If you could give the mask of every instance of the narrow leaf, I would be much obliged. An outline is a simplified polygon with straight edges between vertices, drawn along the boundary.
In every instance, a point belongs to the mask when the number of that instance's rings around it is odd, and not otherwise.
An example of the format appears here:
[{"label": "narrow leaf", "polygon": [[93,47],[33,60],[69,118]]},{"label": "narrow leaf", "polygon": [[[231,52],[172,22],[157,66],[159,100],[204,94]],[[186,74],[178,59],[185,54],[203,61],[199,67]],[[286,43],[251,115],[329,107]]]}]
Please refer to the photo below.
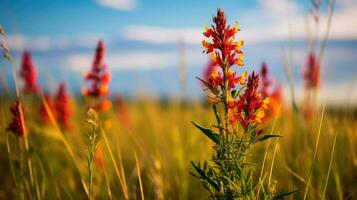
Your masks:
[{"label": "narrow leaf", "polygon": [[298,192],[302,191],[300,188],[299,190],[295,190],[293,191],[280,194],[277,195],[273,197],[273,200],[279,200],[283,199],[288,196]]},{"label": "narrow leaf", "polygon": [[215,133],[211,130],[203,127],[199,125],[194,122],[191,122],[200,130],[209,138],[214,142],[217,144],[221,143],[220,142],[220,135],[216,133]]},{"label": "narrow leaf", "polygon": [[279,137],[283,137],[281,135],[273,134],[267,134],[265,135],[264,135],[258,138],[259,143],[260,142],[266,140],[270,138]]}]

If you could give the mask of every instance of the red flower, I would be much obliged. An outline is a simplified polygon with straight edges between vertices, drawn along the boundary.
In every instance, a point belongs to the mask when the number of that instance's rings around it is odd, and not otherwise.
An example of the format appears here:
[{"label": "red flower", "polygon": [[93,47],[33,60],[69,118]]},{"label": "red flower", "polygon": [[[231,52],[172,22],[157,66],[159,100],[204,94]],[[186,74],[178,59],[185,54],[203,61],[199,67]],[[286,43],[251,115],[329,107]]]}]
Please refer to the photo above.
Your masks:
[{"label": "red flower", "polygon": [[85,74],[84,79],[92,83],[90,88],[83,88],[82,91],[85,96],[89,96],[97,98],[100,97],[104,97],[108,95],[108,85],[110,81],[111,77],[111,74],[107,71],[107,66],[104,62],[105,49],[103,41],[99,41],[96,51],[95,58],[93,62],[91,71]]},{"label": "red flower", "polygon": [[212,53],[214,63],[219,66],[223,68],[224,67],[230,67],[235,64],[239,66],[243,66],[243,52],[240,50],[244,43],[241,41],[236,42],[234,39],[236,34],[239,30],[237,24],[233,28],[226,24],[226,18],[222,9],[218,9],[217,16],[213,18],[214,24],[210,27],[206,26],[205,29],[204,36],[212,40],[210,42],[205,40],[201,42],[205,50],[203,51],[207,53]]},{"label": "red flower", "polygon": [[55,102],[56,117],[57,117],[58,122],[66,128],[71,128],[71,126],[70,122],[72,114],[72,110],[70,101],[70,97],[67,92],[65,83],[60,83]]},{"label": "red flower", "polygon": [[[55,105],[53,101],[53,100],[50,95],[46,93],[44,96],[45,98],[45,100],[53,116],[56,117],[56,112]],[[49,123],[50,121],[49,113],[48,112],[44,104],[43,102],[40,108],[40,115],[42,119],[43,122],[45,123]]]},{"label": "red flower", "polygon": [[247,76],[247,71],[244,71],[241,75],[237,77],[236,75],[236,71],[234,71],[230,69],[229,68],[227,75],[228,85],[230,89],[235,88],[236,84],[238,83],[242,85],[246,84],[245,83],[245,80]]},{"label": "red flower", "polygon": [[282,102],[282,90],[281,86],[276,86],[274,90],[272,90],[272,85],[273,87],[274,80],[270,78],[269,74],[269,70],[267,65],[264,61],[261,68],[260,77],[261,75],[261,89],[262,97],[263,99],[267,97],[271,98],[270,99],[269,108],[268,114],[267,112],[264,119],[266,119],[273,113],[277,113]]},{"label": "red flower", "polygon": [[212,88],[213,90],[218,88],[218,87],[222,85],[223,81],[223,77],[221,72],[217,69],[212,71],[210,77],[208,78],[208,82]]},{"label": "red flower", "polygon": [[103,158],[103,154],[102,145],[98,145],[98,147],[95,152],[95,155],[94,160],[96,164],[99,168],[101,170],[105,170],[105,163]]},{"label": "red flower", "polygon": [[269,76],[269,71],[266,63],[264,61],[261,67],[261,71],[260,73],[262,85],[261,83],[261,92],[263,97],[267,97],[271,96],[270,93],[270,88],[273,82],[273,81]]},{"label": "red flower", "polygon": [[259,75],[254,73],[254,71],[248,78],[247,87],[243,94],[236,100],[231,101],[228,106],[231,117],[230,122],[233,124],[239,121],[243,128],[246,128],[251,125],[256,124],[262,123],[262,120],[265,115],[265,110],[267,110],[269,102],[269,98],[262,99],[261,95],[258,91]]},{"label": "red flower", "polygon": [[319,86],[320,72],[320,67],[318,61],[314,52],[310,52],[310,53],[308,56],[306,64],[306,68],[304,72],[303,73],[303,77],[305,80],[305,86],[307,89],[311,89],[316,88]]},{"label": "red flower", "polygon": [[132,127],[132,121],[130,115],[128,111],[127,105],[125,103],[124,98],[118,95],[115,99],[115,103],[119,121],[126,127],[128,128]]},{"label": "red flower", "polygon": [[23,55],[23,58],[21,67],[20,72],[20,76],[24,81],[24,92],[29,93],[38,93],[39,91],[39,87],[37,83],[37,73],[34,65],[32,61],[31,54],[27,51],[25,51]]},{"label": "red flower", "polygon": [[16,100],[14,104],[10,109],[11,112],[13,116],[13,120],[12,121],[9,125],[6,130],[12,132],[17,135],[20,136],[26,136],[27,132],[24,123],[24,107],[20,104],[19,100]]},{"label": "red flower", "polygon": [[[223,11],[224,10],[218,9],[217,16],[213,17],[213,25],[210,27],[206,26],[205,29],[204,36],[208,38],[210,41],[205,40],[201,42],[205,49],[204,52],[211,54],[211,58],[212,62],[207,69],[205,74],[204,80],[208,82],[209,86],[208,87],[215,96],[220,96],[220,92],[224,94],[226,89],[230,89],[235,88],[236,84],[239,83],[243,85],[245,83],[246,71],[241,76],[237,76],[235,71],[231,70],[230,67],[234,65],[243,66],[243,53],[241,49],[243,45],[243,41],[235,41],[235,35],[239,30],[237,24],[233,27],[227,25],[227,21]],[[219,67],[220,69],[213,68],[215,66]]]}]

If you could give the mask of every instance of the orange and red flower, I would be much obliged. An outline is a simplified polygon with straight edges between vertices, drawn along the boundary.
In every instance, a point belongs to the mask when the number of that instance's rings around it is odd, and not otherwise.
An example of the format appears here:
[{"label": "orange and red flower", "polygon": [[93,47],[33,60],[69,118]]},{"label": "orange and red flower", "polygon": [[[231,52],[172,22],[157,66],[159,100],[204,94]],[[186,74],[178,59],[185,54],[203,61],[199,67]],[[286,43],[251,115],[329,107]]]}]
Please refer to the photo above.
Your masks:
[{"label": "orange and red flower", "polygon": [[305,87],[308,89],[312,89],[317,88],[319,87],[320,75],[320,69],[319,62],[314,52],[310,52],[307,59],[306,63],[306,67],[303,73],[303,77],[305,81]]},{"label": "orange and red flower", "polygon": [[[276,86],[274,89],[272,88],[274,81],[274,80],[270,78],[269,74],[269,70],[267,64],[264,62],[262,65],[260,73],[261,79],[261,90],[262,98],[269,97],[271,100],[269,107],[272,112],[273,113],[277,113],[278,110],[282,101],[282,89],[280,86]],[[267,115],[266,115],[267,117],[269,116]]]},{"label": "orange and red flower", "polygon": [[109,72],[107,68],[107,66],[104,62],[105,49],[103,41],[99,41],[96,50],[95,58],[93,62],[91,71],[85,74],[84,79],[90,82],[91,82],[91,86],[88,88],[83,88],[82,91],[85,96],[88,96],[96,98],[103,97],[107,96],[109,92],[109,88],[108,86],[111,78],[111,74]]},{"label": "orange and red flower", "polygon": [[18,101],[20,100],[16,100],[14,104],[10,109],[11,112],[13,117],[12,121],[9,125],[6,130],[11,132],[17,135],[18,136],[26,136],[27,133],[24,122],[24,112],[25,112],[24,108],[20,102]]},{"label": "orange and red flower", "polygon": [[70,122],[72,114],[71,102],[69,94],[67,92],[65,83],[61,83],[59,86],[55,101],[55,103],[56,117],[59,123],[66,128],[71,128],[71,124]]},{"label": "orange and red flower", "polygon": [[25,93],[38,93],[40,89],[39,90],[37,73],[35,67],[35,66],[32,61],[32,58],[30,52],[26,51],[23,54],[22,64],[21,66],[20,73],[20,77],[23,79],[24,83],[24,87],[23,89]]},{"label": "orange and red flower", "polygon": [[217,14],[213,19],[214,24],[210,27],[206,26],[203,35],[212,41],[203,40],[202,44],[205,49],[204,52],[212,54],[212,57],[215,65],[222,67],[226,67],[228,68],[235,64],[239,66],[243,66],[243,53],[241,49],[244,44],[244,41],[235,41],[235,34],[239,31],[237,23],[232,27],[229,25],[227,25],[226,18],[222,9],[218,9]]},{"label": "orange and red flower", "polygon": [[238,120],[244,129],[248,127],[248,126],[262,123],[265,115],[265,111],[268,109],[268,105],[270,101],[269,96],[263,99],[261,95],[258,91],[259,79],[259,75],[254,73],[254,71],[248,78],[247,87],[243,94],[239,96],[239,98],[230,102],[228,106],[231,117],[230,122],[234,125]]}]

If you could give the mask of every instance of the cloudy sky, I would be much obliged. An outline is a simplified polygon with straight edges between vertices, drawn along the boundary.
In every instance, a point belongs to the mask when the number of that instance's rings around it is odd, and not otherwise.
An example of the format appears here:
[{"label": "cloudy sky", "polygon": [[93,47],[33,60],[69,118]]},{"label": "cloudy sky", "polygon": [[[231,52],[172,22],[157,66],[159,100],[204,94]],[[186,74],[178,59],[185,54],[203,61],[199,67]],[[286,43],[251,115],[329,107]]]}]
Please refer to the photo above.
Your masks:
[{"label": "cloudy sky", "polygon": [[[30,50],[39,72],[41,85],[48,90],[53,90],[60,81],[68,82],[73,93],[78,92],[80,87],[85,84],[80,76],[85,71],[89,70],[97,40],[103,39],[107,47],[106,61],[113,75],[111,87],[112,92],[127,95],[135,95],[140,92],[156,95],[180,95],[179,72],[180,54],[179,48],[183,46],[189,95],[199,96],[203,94],[194,77],[200,76],[208,60],[207,56],[202,53],[201,41],[204,24],[210,24],[212,16],[218,7],[224,9],[231,24],[238,20],[241,31],[238,37],[245,40],[246,68],[258,70],[263,61],[267,62],[277,82],[285,87],[284,62],[290,32],[293,39],[293,74],[298,91],[302,85],[300,76],[308,50],[306,43],[308,24],[312,22],[307,15],[312,6],[309,0],[296,1],[290,0],[222,0],[218,1],[186,0],[175,1],[161,0],[43,0],[1,0],[0,13],[0,23],[8,33],[8,43],[14,54],[16,67],[20,64],[21,52],[25,49]],[[330,37],[323,63],[323,73],[322,96],[331,99],[357,98],[355,86],[357,75],[357,28],[355,24],[357,19],[357,4],[355,0],[337,0],[330,32]],[[1,75],[11,81],[11,66],[0,60]],[[326,25],[326,10],[323,6],[321,22],[317,34],[322,38]]]}]

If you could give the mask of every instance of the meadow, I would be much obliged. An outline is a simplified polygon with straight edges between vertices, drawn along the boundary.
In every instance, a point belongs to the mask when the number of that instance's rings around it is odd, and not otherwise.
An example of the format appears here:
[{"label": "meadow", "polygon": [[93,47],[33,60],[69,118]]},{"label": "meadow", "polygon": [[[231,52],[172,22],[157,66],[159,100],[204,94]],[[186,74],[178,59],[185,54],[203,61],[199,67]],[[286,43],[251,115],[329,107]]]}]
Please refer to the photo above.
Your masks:
[{"label": "meadow", "polygon": [[[189,161],[195,161],[207,159],[211,153],[210,146],[213,144],[194,128],[190,121],[194,120],[208,126],[214,117],[208,106],[201,102],[183,103],[179,101],[171,100],[163,103],[157,100],[142,99],[141,101],[131,101],[127,103],[128,116],[130,116],[130,126],[118,118],[118,113],[113,111],[103,117],[102,123],[107,123],[106,132],[114,158],[119,166],[120,174],[124,173],[127,190],[131,199],[140,199],[140,186],[136,169],[139,163],[144,196],[148,199],[206,199],[208,195],[201,186],[199,180],[194,179],[188,172],[193,170]],[[267,160],[263,174],[267,182],[271,172],[271,181],[275,183],[277,191],[292,191],[298,189],[304,189],[312,166],[311,188],[307,199],[320,199],[327,181],[326,199],[354,199],[357,188],[356,181],[357,152],[356,148],[357,134],[356,111],[350,109],[330,108],[326,107],[323,117],[321,108],[313,120],[307,125],[300,116],[287,108],[278,116],[273,131],[282,135],[282,138],[271,140],[267,155]],[[86,195],[81,186],[80,176],[87,180],[86,148],[87,134],[82,127],[85,126],[86,108],[81,100],[71,102],[76,106],[73,130],[61,133],[52,125],[43,126],[35,110],[29,110],[26,117],[30,132],[29,140],[32,160],[34,166],[40,197],[46,199],[85,199]],[[95,197],[99,199],[108,199],[110,194],[113,199],[124,199],[123,190],[103,140],[101,144],[104,165],[105,169],[95,166],[94,187]],[[2,131],[1,140],[1,199],[13,199],[19,194],[12,176],[7,145],[9,144],[12,158],[16,161],[17,139],[14,135]],[[252,152],[254,162],[258,160],[255,170],[256,174],[260,174],[262,161],[268,144],[262,144],[255,147]],[[11,105],[9,98],[1,97],[1,111],[2,117],[1,130],[5,129],[11,117],[7,109]],[[63,134],[70,146],[78,163],[77,169],[58,134]],[[321,133],[315,163],[312,165],[314,150],[320,125]],[[30,100],[25,103],[26,108],[35,108],[36,101]],[[290,199],[302,199],[304,191],[294,194]],[[265,129],[271,131],[275,119],[269,121]],[[332,161],[329,180],[326,180],[332,156]],[[337,137],[334,152],[332,152],[334,137]],[[138,164],[135,160],[135,152],[138,157]],[[15,174],[16,179],[20,179],[19,174]],[[15,161],[13,168],[17,169]]]},{"label": "meadow", "polygon": [[[144,95],[128,98],[110,93],[109,83],[112,79],[110,69],[105,60],[105,45],[102,39],[98,42],[91,69],[82,77],[88,84],[83,86],[80,94],[70,94],[66,82],[59,83],[56,91],[43,91],[39,84],[35,66],[29,51],[24,52],[20,68],[14,65],[4,29],[0,27],[2,57],[12,66],[15,91],[11,91],[3,81],[0,99],[0,179],[0,199],[266,199],[357,199],[357,108],[352,104],[336,105],[318,101],[323,54],[326,47],[327,36],[319,42],[313,36],[309,47],[302,79],[305,87],[302,98],[296,99],[288,58],[285,66],[287,83],[291,90],[289,94],[283,94],[281,88],[273,83],[274,74],[270,74],[268,65],[262,64],[260,71],[247,72],[244,67],[244,41],[238,39],[240,28],[237,23],[229,25],[224,10],[218,9],[211,24],[204,27],[203,53],[212,57],[202,77],[196,78],[204,91],[201,98],[149,97]],[[312,0],[315,10],[311,11],[315,23],[319,24],[320,5]],[[327,5],[328,17],[332,16],[335,0]],[[190,89],[182,78],[181,88]],[[283,95],[292,95],[284,99]]]}]

